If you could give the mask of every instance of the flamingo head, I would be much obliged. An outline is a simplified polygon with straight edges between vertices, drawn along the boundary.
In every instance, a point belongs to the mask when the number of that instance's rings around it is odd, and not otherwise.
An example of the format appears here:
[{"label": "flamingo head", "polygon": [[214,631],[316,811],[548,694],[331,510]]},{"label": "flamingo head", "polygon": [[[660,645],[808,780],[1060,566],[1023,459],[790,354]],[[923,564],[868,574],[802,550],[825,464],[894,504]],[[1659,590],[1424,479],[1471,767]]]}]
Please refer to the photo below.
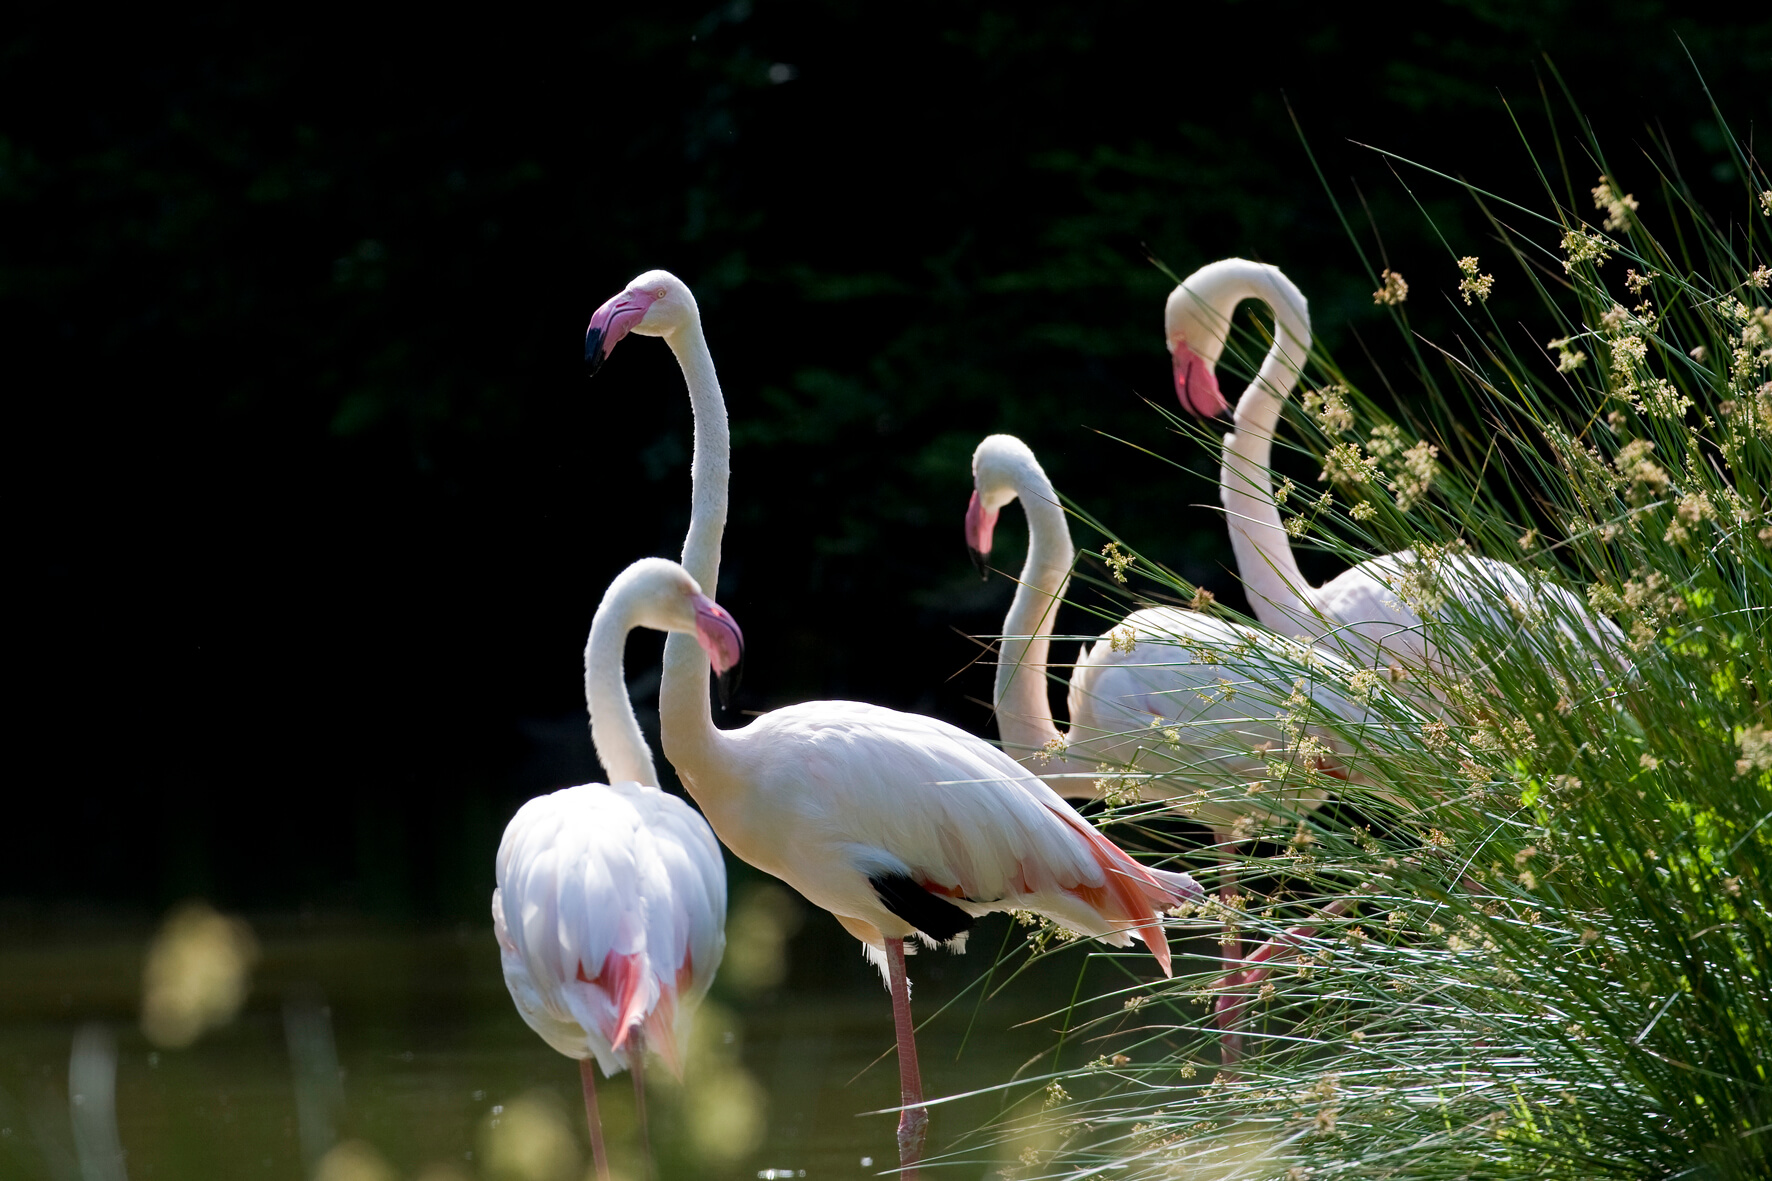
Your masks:
[{"label": "flamingo head", "polygon": [[1030,449],[1020,440],[1012,436],[999,434],[986,437],[975,450],[973,468],[975,488],[966,514],[965,527],[969,554],[982,579],[988,577],[988,560],[992,546],[993,531],[1001,509],[1018,497],[1024,474],[1030,467],[1038,472],[1039,466]]},{"label": "flamingo head", "polygon": [[697,319],[698,311],[694,298],[687,285],[666,271],[654,270],[635,277],[622,292],[603,303],[592,316],[585,338],[585,359],[589,374],[594,374],[621,339],[631,332],[654,336],[669,336]]},{"label": "flamingo head", "polygon": [[722,708],[730,708],[732,696],[741,677],[744,648],[742,633],[730,613],[703,594],[697,593],[691,597],[694,610],[697,641],[708,655],[715,674]]},{"label": "flamingo head", "polygon": [[605,606],[618,599],[627,600],[627,618],[632,626],[643,626],[666,632],[693,635],[706,653],[718,679],[722,706],[728,705],[742,665],[744,646],[741,630],[729,612],[703,593],[699,583],[678,563],[662,558],[644,558],[632,564],[612,583],[604,598]]},{"label": "flamingo head", "polygon": [[1183,406],[1197,415],[1207,418],[1225,417],[1231,413],[1231,406],[1221,393],[1214,369],[1223,348],[1226,322],[1201,295],[1184,283],[1169,295],[1165,310],[1165,336],[1171,356],[1176,393]]}]

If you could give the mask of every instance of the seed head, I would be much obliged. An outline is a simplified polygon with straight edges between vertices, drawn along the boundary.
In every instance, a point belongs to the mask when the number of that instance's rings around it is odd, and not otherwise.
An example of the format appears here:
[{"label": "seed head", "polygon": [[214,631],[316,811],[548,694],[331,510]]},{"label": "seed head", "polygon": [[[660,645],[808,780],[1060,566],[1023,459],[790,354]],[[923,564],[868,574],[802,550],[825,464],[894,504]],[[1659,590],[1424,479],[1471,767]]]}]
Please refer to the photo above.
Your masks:
[{"label": "seed head", "polygon": [[1595,209],[1608,213],[1602,227],[1609,231],[1629,230],[1639,203],[1632,195],[1620,193],[1611,178],[1602,175],[1592,192]]},{"label": "seed head", "polygon": [[1467,306],[1472,305],[1472,297],[1485,302],[1489,296],[1494,280],[1492,275],[1478,275],[1479,261],[1475,256],[1467,256],[1460,259],[1458,265],[1465,277],[1460,282],[1458,288]]},{"label": "seed head", "polygon": [[1121,551],[1116,542],[1109,542],[1103,548],[1101,552],[1108,567],[1110,575],[1116,582],[1122,584],[1126,584],[1125,570],[1132,565],[1135,560],[1132,556]]},{"label": "seed head", "polygon": [[1302,400],[1303,407],[1315,420],[1326,434],[1337,434],[1351,429],[1354,422],[1353,412],[1347,403],[1348,387],[1337,384],[1304,393]]},{"label": "seed head", "polygon": [[1562,238],[1562,248],[1566,256],[1564,263],[1566,273],[1572,272],[1575,266],[1584,262],[1592,262],[1597,266],[1608,260],[1611,243],[1601,236],[1582,231],[1570,230]]},{"label": "seed head", "polygon": [[1558,372],[1565,373],[1573,372],[1586,362],[1588,358],[1585,352],[1573,347],[1573,338],[1566,337],[1550,341],[1547,346],[1558,353]]},{"label": "seed head", "polygon": [[1408,294],[1408,284],[1401,275],[1386,268],[1381,274],[1381,288],[1373,293],[1375,303],[1390,306],[1395,306],[1406,301]]}]

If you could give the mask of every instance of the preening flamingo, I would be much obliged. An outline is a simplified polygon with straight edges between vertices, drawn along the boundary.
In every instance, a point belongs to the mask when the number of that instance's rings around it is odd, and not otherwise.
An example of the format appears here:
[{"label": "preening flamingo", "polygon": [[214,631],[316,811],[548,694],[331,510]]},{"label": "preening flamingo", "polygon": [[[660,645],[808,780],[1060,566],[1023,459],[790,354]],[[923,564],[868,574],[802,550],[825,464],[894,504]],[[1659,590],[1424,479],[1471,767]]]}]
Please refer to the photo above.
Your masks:
[{"label": "preening flamingo", "polygon": [[[1116,847],[1042,781],[987,742],[938,720],[855,702],[823,701],[790,706],[761,716],[741,730],[721,731],[711,721],[707,664],[673,636],[667,641],[660,707],[664,751],[719,836],[736,855],[787,883],[835,916],[881,968],[893,1000],[901,1081],[900,1159],[907,1176],[915,1176],[926,1128],[905,969],[905,939],[959,949],[978,915],[1020,908],[1042,914],[1068,929],[1123,947],[1142,939],[1167,975],[1171,960],[1160,917],[1167,908],[1201,895],[1189,876],[1145,868]],[[625,330],[664,336],[682,364],[695,414],[693,512],[683,565],[705,585],[714,584],[727,499],[728,442],[725,412],[693,298],[681,282],[657,270],[641,276],[596,312],[587,335],[587,357],[598,363]]]},{"label": "preening flamingo", "polygon": [[[1206,417],[1230,411],[1214,375],[1238,304],[1248,298],[1264,303],[1275,317],[1274,341],[1255,378],[1240,397],[1234,412],[1234,432],[1224,438],[1220,487],[1238,567],[1257,619],[1283,634],[1329,638],[1357,660],[1469,677],[1468,659],[1434,652],[1419,614],[1400,599],[1398,588],[1418,561],[1408,549],[1362,562],[1315,589],[1303,580],[1274,499],[1270,463],[1273,439],[1284,401],[1301,377],[1311,340],[1308,306],[1300,290],[1276,267],[1234,258],[1207,264],[1189,276],[1167,298],[1164,324],[1177,393],[1184,406]],[[1439,592],[1501,631],[1525,631],[1518,618],[1543,615],[1581,651],[1623,652],[1623,636],[1611,621],[1595,616],[1578,596],[1508,564],[1480,557],[1451,553],[1434,564]]]},{"label": "preening flamingo", "polygon": [[680,1078],[692,1011],[706,992],[723,955],[726,884],[721,851],[707,823],[689,805],[657,788],[657,775],[627,694],[622,659],[628,632],[639,626],[692,637],[721,674],[736,665],[743,649],[738,627],[678,564],[649,558],[628,567],[607,589],[594,618],[586,651],[586,689],[594,746],[613,784],[586,783],[531,800],[510,820],[498,850],[492,911],[506,983],[523,1019],[556,1050],[579,1061],[596,1168],[602,1181],[609,1175],[596,1102],[593,1059],[607,1077],[624,1068],[632,1072],[644,1136],[643,1054],[649,1048]]},{"label": "preening flamingo", "polygon": [[[1012,435],[990,435],[980,443],[973,458],[974,490],[966,515],[967,545],[980,567],[991,551],[995,526],[1002,508],[1019,499],[1029,524],[1029,546],[1001,638],[993,697],[1003,749],[1035,765],[1065,796],[1094,798],[1108,782],[1132,785],[1142,799],[1189,799],[1188,813],[1212,829],[1217,844],[1232,848],[1243,839],[1242,823],[1314,810],[1327,800],[1329,781],[1351,777],[1349,736],[1367,726],[1375,684],[1356,681],[1357,669],[1323,652],[1306,652],[1295,642],[1194,611],[1165,607],[1137,610],[1082,652],[1069,682],[1069,732],[1060,732],[1052,716],[1047,678],[1052,630],[1075,557],[1064,509],[1032,450]],[[1265,778],[1276,756],[1298,763],[1285,793],[1203,792],[1201,785],[1227,787]],[[1239,1045],[1231,1027],[1240,994],[1225,992],[1218,1003],[1229,1058]],[[1242,944],[1232,928],[1221,954],[1258,985],[1266,969],[1243,968]],[[1289,732],[1279,714],[1306,712],[1309,717],[1334,718],[1336,725],[1300,724]],[[1270,944],[1247,962],[1262,965],[1277,952]],[[1227,869],[1224,894],[1235,894]],[[1129,779],[1115,773],[1128,768],[1138,773]]]}]

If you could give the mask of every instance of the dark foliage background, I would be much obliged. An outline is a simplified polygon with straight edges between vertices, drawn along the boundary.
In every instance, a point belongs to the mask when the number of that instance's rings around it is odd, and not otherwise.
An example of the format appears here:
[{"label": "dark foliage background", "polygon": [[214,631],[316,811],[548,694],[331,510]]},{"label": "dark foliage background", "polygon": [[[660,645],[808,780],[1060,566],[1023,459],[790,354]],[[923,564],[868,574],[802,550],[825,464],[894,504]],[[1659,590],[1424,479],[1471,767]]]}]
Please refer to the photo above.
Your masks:
[{"label": "dark foliage background", "polygon": [[[1170,435],[1142,399],[1170,397],[1159,313],[1170,282],[1145,260],[1145,246],[1179,272],[1232,252],[1280,263],[1307,291],[1321,339],[1356,373],[1379,366],[1401,399],[1411,387],[1357,258],[1300,145],[1286,103],[1357,218],[1363,192],[1390,264],[1411,278],[1414,324],[1432,336],[1458,277],[1396,178],[1361,140],[1530,196],[1534,181],[1502,100],[1545,146],[1546,52],[1615,149],[1671,142],[1685,180],[1717,202],[1733,201],[1699,74],[1744,135],[1766,126],[1772,30],[1758,8],[1499,0],[1330,7],[1308,3],[894,4],[733,0],[725,5],[582,6],[541,18],[426,19],[387,27],[224,5],[107,19],[59,5],[17,11],[0,38],[0,310],[7,360],[18,743],[0,897],[158,906],[196,891],[225,905],[481,917],[502,822],[526,795],[595,775],[582,720],[579,652],[605,582],[636,556],[677,553],[687,512],[688,405],[666,348],[636,337],[589,383],[579,359],[588,314],[640,269],[669,267],[697,290],[735,423],[734,512],[719,595],[745,625],[751,653],[744,709],[843,694],[934,713],[987,733],[988,670],[960,671],[1001,617],[1009,586],[972,577],[959,539],[972,446],[993,429],[1028,438],[1059,486],[1129,538],[1236,603],[1212,488],[1096,432],[1136,439],[1211,473],[1215,461]],[[1467,204],[1430,183],[1419,190],[1469,253],[1493,243]],[[1654,188],[1644,155],[1613,159],[1626,188]],[[1593,180],[1566,116],[1558,127],[1577,184]],[[636,639],[629,671],[642,695],[656,642]],[[1018,562],[1019,523],[1010,521],[999,560]]]}]

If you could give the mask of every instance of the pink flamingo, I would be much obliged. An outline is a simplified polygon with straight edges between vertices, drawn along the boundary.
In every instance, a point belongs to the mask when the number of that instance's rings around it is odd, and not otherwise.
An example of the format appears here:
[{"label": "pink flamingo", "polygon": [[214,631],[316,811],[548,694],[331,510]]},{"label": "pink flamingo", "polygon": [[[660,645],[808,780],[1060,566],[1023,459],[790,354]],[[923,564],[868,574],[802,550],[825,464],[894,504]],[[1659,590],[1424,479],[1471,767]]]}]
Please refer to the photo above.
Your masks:
[{"label": "pink flamingo", "polygon": [[632,1076],[645,1141],[643,1054],[649,1048],[680,1078],[692,1011],[706,993],[723,954],[726,883],[721,852],[707,823],[684,802],[662,791],[627,694],[621,654],[630,630],[642,626],[693,637],[721,674],[738,664],[743,641],[732,617],[706,597],[680,565],[648,558],[628,567],[607,589],[594,618],[586,651],[586,686],[594,745],[614,784],[577,785],[528,801],[509,822],[498,850],[492,911],[506,984],[524,1021],[560,1053],[579,1061],[597,1177],[607,1181],[609,1173],[596,1098],[593,1059],[607,1077],[626,1067]]},{"label": "pink flamingo", "polygon": [[[664,751],[719,836],[736,855],[787,883],[835,916],[881,970],[893,1000],[902,1098],[898,1145],[904,1175],[915,1178],[927,1127],[905,971],[906,939],[959,950],[978,915],[1019,908],[1040,913],[1069,930],[1122,947],[1141,939],[1167,976],[1171,960],[1160,916],[1170,907],[1202,896],[1189,876],[1145,868],[1111,843],[1050,788],[991,744],[938,720],[855,702],[815,701],[772,711],[739,730],[721,731],[711,721],[707,664],[673,636],[667,642],[660,705]],[[705,585],[714,584],[726,511],[729,448],[724,407],[692,294],[665,271],[640,276],[596,312],[587,333],[587,360],[596,367],[626,331],[665,337],[684,370],[695,415],[692,516],[683,565]]]},{"label": "pink flamingo", "polygon": [[[1051,635],[1075,557],[1064,508],[1032,450],[1012,435],[991,435],[980,442],[973,459],[974,491],[966,513],[967,546],[983,572],[1001,509],[1019,500],[1029,523],[1029,547],[1000,638],[994,697],[1003,748],[1036,766],[1065,796],[1097,798],[1104,782],[1130,782],[1141,799],[1187,801],[1186,812],[1212,829],[1216,845],[1228,851],[1242,843],[1244,823],[1316,810],[1328,799],[1328,781],[1356,779],[1348,737],[1370,727],[1370,693],[1347,690],[1357,670],[1326,652],[1312,651],[1269,632],[1198,612],[1168,607],[1142,608],[1084,648],[1069,683],[1069,731],[1060,732],[1053,718],[1047,681]],[[1307,745],[1306,760],[1284,794],[1247,795],[1239,786],[1265,776],[1274,752]],[[1271,969],[1256,969],[1281,950],[1270,943],[1245,960],[1233,921],[1221,953],[1235,983],[1253,988]],[[1226,1062],[1236,1059],[1242,1041],[1235,1028],[1247,991],[1226,987],[1217,1006]],[[1307,695],[1313,714],[1337,720],[1289,734],[1275,715],[1294,692]],[[1227,862],[1220,899],[1229,907],[1237,894]],[[1199,790],[1202,780],[1238,789],[1207,794]],[[1296,928],[1282,936],[1290,947],[1312,929]],[[1111,769],[1136,768],[1129,781]]]},{"label": "pink flamingo", "polygon": [[[1400,600],[1397,589],[1418,561],[1409,550],[1366,560],[1315,589],[1304,581],[1281,521],[1269,470],[1273,437],[1285,399],[1300,379],[1312,338],[1307,304],[1300,290],[1276,267],[1234,258],[1207,264],[1188,276],[1167,298],[1164,323],[1177,393],[1184,407],[1210,418],[1231,412],[1214,375],[1238,304],[1248,298],[1264,303],[1275,317],[1274,341],[1255,378],[1240,397],[1234,412],[1234,432],[1224,438],[1220,486],[1236,560],[1257,619],[1277,632],[1329,639],[1359,662],[1469,675],[1465,660],[1443,661],[1428,641],[1420,614]],[[1556,636],[1574,651],[1623,653],[1623,635],[1610,621],[1594,615],[1579,596],[1500,561],[1455,553],[1439,559],[1434,570],[1443,595],[1499,630],[1527,631],[1520,618],[1543,614],[1554,623]],[[1432,693],[1413,689],[1414,696],[1427,703]]]}]

